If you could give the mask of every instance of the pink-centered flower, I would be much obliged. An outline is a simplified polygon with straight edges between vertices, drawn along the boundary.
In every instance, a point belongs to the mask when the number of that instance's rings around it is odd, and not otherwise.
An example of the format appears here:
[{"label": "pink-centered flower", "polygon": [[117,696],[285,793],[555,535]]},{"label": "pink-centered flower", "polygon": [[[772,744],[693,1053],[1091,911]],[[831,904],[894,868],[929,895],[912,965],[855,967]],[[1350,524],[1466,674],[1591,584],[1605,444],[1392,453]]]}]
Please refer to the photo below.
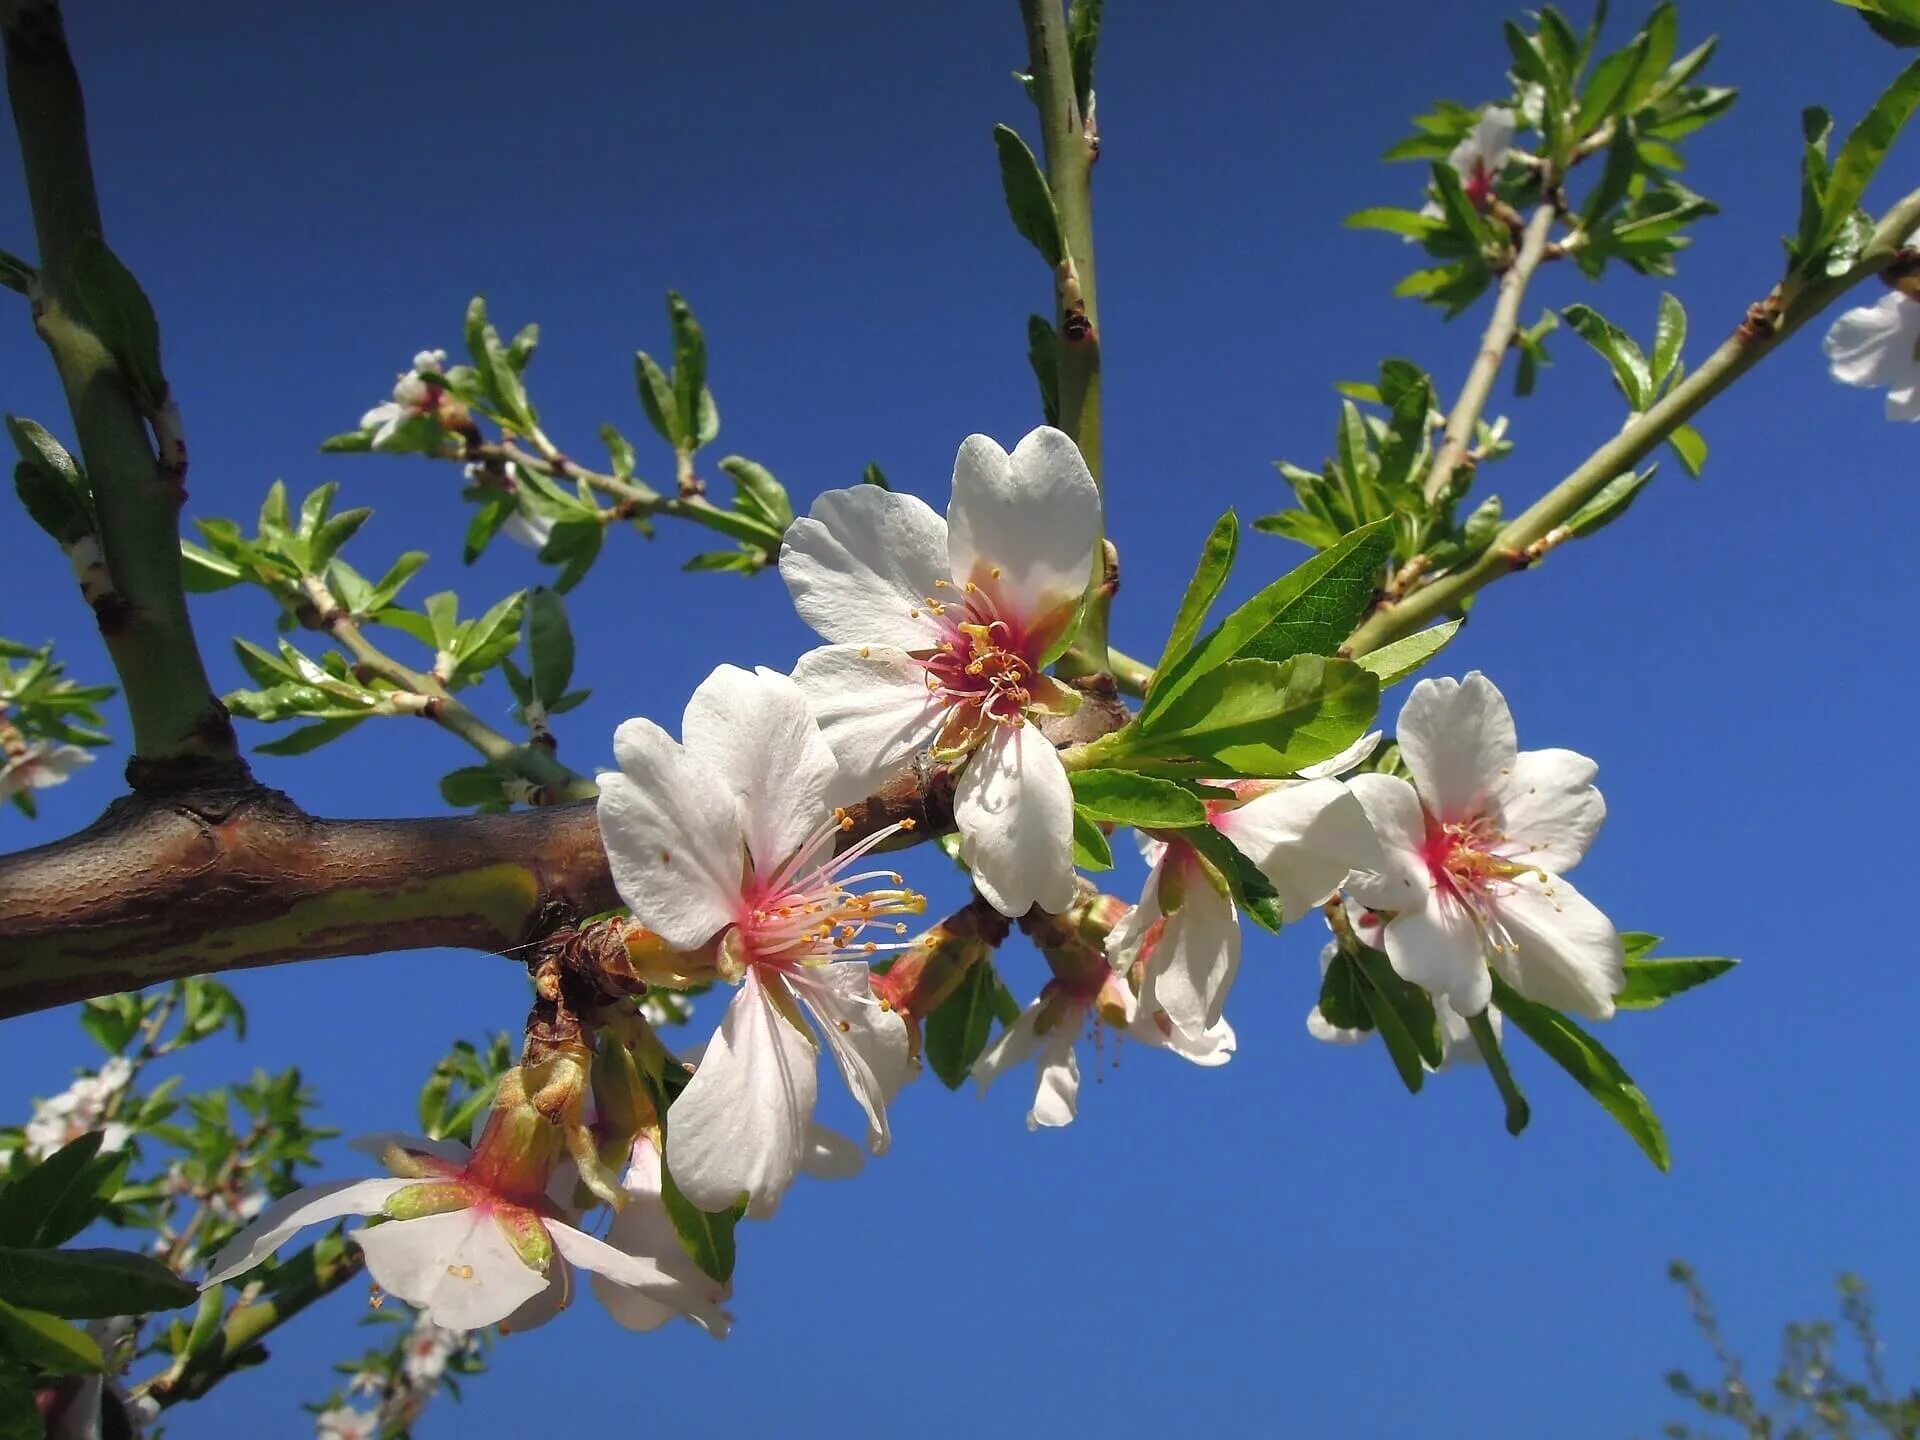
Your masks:
[{"label": "pink-centered flower", "polygon": [[685,711],[678,744],[651,720],[630,719],[614,735],[619,770],[600,775],[599,822],[616,887],[639,923],[679,950],[716,948],[722,973],[740,986],[690,1081],[669,1112],[666,1162],[683,1194],[703,1210],[721,1211],[746,1194],[752,1216],[770,1215],[807,1159],[817,1088],[817,1041],[801,1015],[809,1014],[868,1119],[868,1149],[883,1154],[890,1140],[885,1107],[910,1073],[905,1023],[873,995],[867,957],[894,945],[926,903],[892,871],[863,868],[868,851],[902,826],[892,826],[835,856],[845,818],[834,806],[865,792],[848,786],[797,685],[788,676],[722,666],[697,688]]},{"label": "pink-centered flower", "polygon": [[[1201,1036],[1219,1022],[1239,964],[1242,942],[1239,915],[1223,879],[1179,831],[1165,831],[1143,845],[1152,867],[1138,903],[1113,931],[1107,947],[1116,969],[1126,971],[1142,960],[1140,991],[1143,1006],[1161,1011],[1184,1035]],[[1285,920],[1298,920],[1336,891],[1351,870],[1377,868],[1383,856],[1360,802],[1336,776],[1364,760],[1380,738],[1377,731],[1295,779],[1221,782],[1237,798],[1207,802],[1209,824],[1255,865],[1276,890]]]},{"label": "pink-centered flower", "polygon": [[[1475,124],[1450,152],[1447,162],[1459,176],[1467,199],[1476,209],[1485,210],[1491,204],[1498,181],[1506,165],[1516,131],[1516,114],[1511,108],[1489,105],[1481,113]],[[1429,199],[1419,213],[1435,220],[1444,218],[1444,209],[1437,199]]]},{"label": "pink-centered flower", "polygon": [[257,1266],[301,1228],[351,1215],[380,1216],[380,1222],[352,1232],[375,1282],[419,1310],[429,1322],[453,1330],[473,1330],[497,1323],[516,1332],[545,1322],[572,1300],[575,1267],[586,1269],[620,1290],[634,1291],[722,1337],[729,1318],[719,1306],[726,1289],[682,1265],[682,1249],[629,1252],[574,1227],[549,1192],[559,1141],[552,1126],[503,1080],[502,1094],[474,1151],[456,1142],[392,1136],[371,1137],[362,1147],[378,1149],[395,1176],[309,1186],[274,1203],[214,1257],[203,1287],[227,1281]]},{"label": "pink-centered flower", "polygon": [[1094,564],[1101,523],[1099,493],[1075,444],[1065,433],[1043,426],[1022,439],[1010,456],[985,435],[969,436],[956,455],[951,503],[944,519],[918,498],[869,486],[827,492],[788,531],[779,563],[800,615],[831,644],[803,655],[794,672],[848,778],[864,794],[930,746],[938,758],[963,761],[954,796],[961,855],[981,893],[1004,914],[1017,917],[1035,905],[1062,911],[1072,901],[1072,795],[1059,755],[1033,721],[1077,708],[1079,696],[1043,672],[1070,642]]},{"label": "pink-centered flower", "polygon": [[1384,851],[1382,867],[1349,877],[1347,895],[1388,918],[1380,942],[1397,972],[1470,1018],[1485,1009],[1491,994],[1490,963],[1520,992],[1537,1001],[1593,1018],[1609,1018],[1624,980],[1622,944],[1611,922],[1563,877],[1586,852],[1606,814],[1593,760],[1562,748],[1519,752],[1509,708],[1496,686],[1476,671],[1463,680],[1427,679],[1415,685],[1401,713],[1397,739],[1414,783],[1381,773],[1356,776],[1348,784],[1365,809]]},{"label": "pink-centered flower", "polygon": [[438,408],[445,391],[425,377],[430,374],[442,374],[446,367],[447,355],[444,350],[417,352],[410,369],[398,376],[390,399],[364,413],[360,423],[361,431],[372,431],[371,446],[377,450],[390,447],[405,424],[414,418],[433,414]]},{"label": "pink-centered flower", "polygon": [[1834,379],[1849,385],[1888,390],[1884,411],[1890,421],[1920,421],[1920,301],[1896,289],[1885,294],[1874,305],[1850,309],[1837,319],[1826,335],[1824,345]]}]

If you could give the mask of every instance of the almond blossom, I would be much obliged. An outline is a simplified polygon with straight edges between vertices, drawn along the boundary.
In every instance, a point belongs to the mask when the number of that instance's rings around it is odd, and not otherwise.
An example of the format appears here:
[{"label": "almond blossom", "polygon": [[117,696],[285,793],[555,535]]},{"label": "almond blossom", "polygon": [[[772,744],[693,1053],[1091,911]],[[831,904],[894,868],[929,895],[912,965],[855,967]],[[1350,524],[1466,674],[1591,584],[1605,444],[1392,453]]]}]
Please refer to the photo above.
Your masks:
[{"label": "almond blossom", "polygon": [[65,781],[82,766],[92,762],[93,756],[88,750],[72,744],[55,744],[44,740],[8,747],[0,767],[0,799],[23,790],[49,788]]},{"label": "almond blossom", "polygon": [[101,1150],[111,1153],[122,1149],[132,1134],[127,1124],[106,1118],[134,1074],[133,1066],[125,1057],[116,1055],[106,1059],[97,1073],[77,1079],[63,1092],[38,1103],[23,1132],[23,1148],[30,1159],[43,1160],[71,1142],[97,1129],[102,1132]]},{"label": "almond blossom", "polygon": [[[678,1275],[689,1287],[709,1283],[681,1245],[665,1205],[660,1154],[653,1140],[644,1134],[635,1140],[629,1166],[621,1182],[628,1200],[612,1220],[607,1237],[608,1242],[629,1253],[659,1255],[663,1268]],[[654,1330],[683,1313],[644,1293],[597,1275],[592,1280],[593,1292],[616,1322],[632,1331]]]},{"label": "almond blossom", "polygon": [[[896,917],[923,912],[926,902],[891,871],[857,869],[866,853],[909,821],[880,831],[835,858],[835,847],[847,820],[834,804],[854,796],[798,685],[787,675],[722,666],[700,684],[686,707],[678,744],[651,720],[629,719],[615,733],[617,771],[600,775],[599,822],[616,887],[640,924],[680,951],[712,950],[723,976],[740,987],[685,1089],[669,1110],[666,1162],[681,1192],[699,1208],[721,1211],[748,1195],[750,1216],[770,1215],[808,1158],[821,1038],[868,1118],[868,1149],[883,1154],[890,1139],[885,1107],[910,1073],[906,1027],[873,994],[867,958],[908,928]],[[812,1016],[819,1040],[801,1016]]]},{"label": "almond blossom", "polygon": [[1070,642],[1094,565],[1101,527],[1099,492],[1075,444],[1062,431],[1044,426],[1021,439],[1011,456],[984,434],[967,437],[956,458],[946,519],[915,497],[870,486],[827,492],[788,530],[779,565],[801,617],[832,644],[804,655],[794,670],[848,779],[864,794],[930,745],[937,758],[961,763],[954,804],[962,858],[982,895],[1005,915],[1019,916],[1035,905],[1058,912],[1072,901],[1072,796],[1061,760],[1034,720],[1078,708],[1079,695],[1042,672]]},{"label": "almond blossom", "polygon": [[443,374],[447,363],[447,353],[443,350],[417,352],[410,369],[398,376],[390,399],[372,408],[363,415],[359,427],[364,431],[372,430],[371,447],[376,450],[390,447],[407,421],[435,413],[445,392],[442,387],[428,380],[425,376]]},{"label": "almond blossom", "polygon": [[[1184,1035],[1201,1036],[1219,1022],[1239,964],[1242,943],[1238,912],[1221,876],[1180,831],[1165,831],[1142,846],[1152,867],[1137,905],[1114,930],[1107,946],[1116,968],[1124,971],[1144,959],[1140,988],[1143,1004],[1161,1011]],[[1362,805],[1335,776],[1366,759],[1381,737],[1374,731],[1341,754],[1305,770],[1297,779],[1219,782],[1235,799],[1207,801],[1208,823],[1247,857],[1276,889],[1283,916],[1292,921],[1316,908],[1357,868],[1376,868],[1383,859]]]},{"label": "almond blossom", "polygon": [[1896,289],[1881,297],[1874,305],[1846,310],[1828,331],[1824,343],[1833,377],[1844,384],[1888,390],[1884,412],[1890,421],[1920,421],[1920,301]]},{"label": "almond blossom", "polygon": [[[1481,113],[1475,124],[1450,152],[1447,162],[1459,176],[1467,199],[1476,209],[1485,210],[1491,202],[1497,182],[1506,165],[1516,130],[1517,119],[1514,110],[1501,106],[1488,106]],[[1445,211],[1438,199],[1429,199],[1419,212],[1434,220],[1444,219]]]},{"label": "almond blossom", "polygon": [[1605,816],[1604,801],[1592,782],[1598,766],[1587,757],[1562,749],[1519,752],[1507,701],[1490,681],[1476,671],[1461,681],[1428,678],[1415,685],[1400,715],[1397,739],[1413,783],[1385,774],[1360,774],[1348,783],[1369,817],[1385,854],[1381,868],[1352,875],[1345,889],[1353,900],[1388,917],[1379,941],[1397,972],[1468,1018],[1482,1013],[1491,997],[1490,963],[1521,993],[1546,1004],[1593,1018],[1610,1018],[1624,977],[1622,944],[1611,922],[1562,876],[1583,856]]},{"label": "almond blossom", "polygon": [[419,1310],[427,1321],[450,1330],[473,1330],[497,1323],[516,1331],[543,1323],[571,1300],[575,1265],[619,1288],[638,1292],[722,1337],[729,1319],[719,1307],[725,1288],[680,1267],[681,1251],[627,1252],[572,1225],[548,1192],[560,1141],[556,1127],[530,1103],[517,1070],[507,1072],[479,1143],[472,1152],[458,1142],[376,1136],[393,1177],[334,1182],[304,1188],[274,1203],[215,1256],[202,1287],[227,1281],[259,1265],[299,1229],[351,1215],[381,1216],[381,1222],[353,1232],[375,1283]]}]

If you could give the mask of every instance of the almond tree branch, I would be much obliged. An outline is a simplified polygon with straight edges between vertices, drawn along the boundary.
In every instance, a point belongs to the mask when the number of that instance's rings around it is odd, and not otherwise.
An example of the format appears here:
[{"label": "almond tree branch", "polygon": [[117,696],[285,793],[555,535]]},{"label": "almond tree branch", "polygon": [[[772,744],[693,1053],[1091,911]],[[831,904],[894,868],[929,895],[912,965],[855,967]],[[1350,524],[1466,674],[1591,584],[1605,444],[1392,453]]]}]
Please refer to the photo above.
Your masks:
[{"label": "almond tree branch", "polygon": [[102,226],[89,158],[82,95],[55,0],[0,0],[0,35],[4,40],[7,81],[40,255],[39,286],[33,298],[34,322],[60,373],[93,496],[106,563],[119,602],[100,606],[99,626],[120,679],[132,726],[134,755],[128,776],[136,787],[176,784],[182,776],[245,776],[228,715],[213,693],[190,624],[179,572],[178,513],[185,496],[180,468],[159,464],[144,415],[119,363],[101,339],[78,299],[74,263],[83,244],[97,242]]},{"label": "almond tree branch", "polygon": [[1424,482],[1424,492],[1429,505],[1437,503],[1450,487],[1455,469],[1461,464],[1471,446],[1476,428],[1519,326],[1521,306],[1530,283],[1546,253],[1557,212],[1551,201],[1540,204],[1526,224],[1515,259],[1501,278],[1496,303],[1475,359],[1445,424],[1442,439]]},{"label": "almond tree branch", "polygon": [[1473,564],[1439,578],[1365,620],[1346,641],[1344,653],[1361,654],[1413,632],[1433,620],[1455,612],[1482,587],[1529,564],[1530,547],[1550,545],[1552,534],[1614,478],[1638,463],[1729,386],[1779,347],[1781,342],[1859,282],[1889,267],[1920,223],[1920,190],[1914,191],[1888,210],[1855,265],[1836,277],[1790,280],[1752,308],[1747,321],[1695,370],[1508,525]]}]

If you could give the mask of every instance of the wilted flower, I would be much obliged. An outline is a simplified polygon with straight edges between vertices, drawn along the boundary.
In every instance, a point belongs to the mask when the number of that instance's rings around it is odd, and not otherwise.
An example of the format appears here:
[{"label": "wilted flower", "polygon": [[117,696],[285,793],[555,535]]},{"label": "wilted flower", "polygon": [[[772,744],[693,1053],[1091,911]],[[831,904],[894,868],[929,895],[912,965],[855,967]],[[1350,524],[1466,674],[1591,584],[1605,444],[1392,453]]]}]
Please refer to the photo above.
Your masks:
[{"label": "wilted flower", "polygon": [[842,768],[864,793],[931,745],[936,757],[963,763],[953,800],[961,855],[982,895],[1005,915],[1019,916],[1035,905],[1059,912],[1072,897],[1072,795],[1060,757],[1033,720],[1077,709],[1080,695],[1042,672],[1071,640],[1092,571],[1101,525],[1099,492],[1073,440],[1045,426],[1024,437],[1010,456],[986,435],[969,436],[957,453],[949,512],[944,519],[916,497],[869,486],[826,492],[788,532],[779,564],[801,617],[832,644],[804,655],[794,671]]}]

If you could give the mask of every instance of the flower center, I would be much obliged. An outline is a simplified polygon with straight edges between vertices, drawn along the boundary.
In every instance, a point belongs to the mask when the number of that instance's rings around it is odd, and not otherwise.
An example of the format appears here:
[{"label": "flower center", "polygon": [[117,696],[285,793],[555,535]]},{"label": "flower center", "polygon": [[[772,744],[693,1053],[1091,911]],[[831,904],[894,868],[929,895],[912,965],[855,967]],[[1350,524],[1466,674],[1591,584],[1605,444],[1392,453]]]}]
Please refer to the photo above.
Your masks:
[{"label": "flower center", "polygon": [[[1001,616],[990,594],[969,580],[957,599],[926,598],[922,605],[944,632],[936,649],[916,658],[926,671],[928,689],[948,706],[976,705],[986,718],[1001,725],[1019,726],[1024,709],[1032,703],[1037,664],[1028,638],[1017,624]],[[948,581],[936,581],[936,588],[952,589]]]},{"label": "flower center", "polygon": [[1517,948],[1494,909],[1500,883],[1528,874],[1547,875],[1537,867],[1517,863],[1496,852],[1509,841],[1487,816],[1475,816],[1460,822],[1442,822],[1428,814],[1421,853],[1435,886],[1468,909],[1487,944],[1496,951]]},{"label": "flower center", "polygon": [[747,963],[812,964],[906,948],[898,939],[876,940],[869,935],[905,936],[909,925],[893,917],[924,914],[927,897],[905,886],[902,875],[887,869],[845,873],[887,837],[913,827],[913,820],[900,821],[873,834],[835,858],[831,854],[835,838],[854,823],[844,809],[823,825],[778,872],[764,879],[757,874],[748,884],[737,930]]}]

